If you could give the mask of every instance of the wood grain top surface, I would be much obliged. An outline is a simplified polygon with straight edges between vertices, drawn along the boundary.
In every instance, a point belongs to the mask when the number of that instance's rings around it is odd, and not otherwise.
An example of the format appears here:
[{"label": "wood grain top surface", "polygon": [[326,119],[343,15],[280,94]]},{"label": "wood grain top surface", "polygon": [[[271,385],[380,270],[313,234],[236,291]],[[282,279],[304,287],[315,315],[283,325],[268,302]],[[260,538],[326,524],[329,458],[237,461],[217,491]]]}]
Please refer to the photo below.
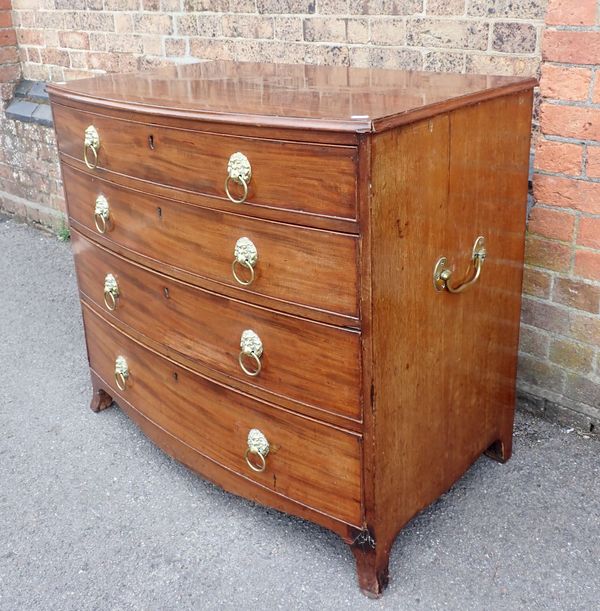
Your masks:
[{"label": "wood grain top surface", "polygon": [[112,74],[47,86],[54,100],[93,101],[98,107],[121,108],[157,115],[168,115],[221,122],[273,127],[359,132],[376,132],[475,102],[534,87],[536,82],[534,78],[473,75],[342,67],[214,61],[172,66],[146,73],[116,75]]}]

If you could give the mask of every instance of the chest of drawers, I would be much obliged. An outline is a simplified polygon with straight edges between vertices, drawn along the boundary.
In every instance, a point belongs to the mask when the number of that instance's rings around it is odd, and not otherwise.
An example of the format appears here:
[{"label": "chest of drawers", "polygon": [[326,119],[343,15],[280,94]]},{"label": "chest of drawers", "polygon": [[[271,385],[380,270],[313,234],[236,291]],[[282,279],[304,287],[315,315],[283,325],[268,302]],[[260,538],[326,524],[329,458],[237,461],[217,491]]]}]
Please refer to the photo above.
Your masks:
[{"label": "chest of drawers", "polygon": [[150,74],[105,76],[49,87],[58,140],[93,386],[92,410],[99,411],[115,400],[156,444],[195,471],[229,491],[316,522],[340,534],[356,557],[360,588],[378,596],[387,582],[389,553],[397,533],[413,516],[447,490],[483,452],[505,462],[511,454],[533,79],[526,79],[300,66],[214,62],[167,68]]}]

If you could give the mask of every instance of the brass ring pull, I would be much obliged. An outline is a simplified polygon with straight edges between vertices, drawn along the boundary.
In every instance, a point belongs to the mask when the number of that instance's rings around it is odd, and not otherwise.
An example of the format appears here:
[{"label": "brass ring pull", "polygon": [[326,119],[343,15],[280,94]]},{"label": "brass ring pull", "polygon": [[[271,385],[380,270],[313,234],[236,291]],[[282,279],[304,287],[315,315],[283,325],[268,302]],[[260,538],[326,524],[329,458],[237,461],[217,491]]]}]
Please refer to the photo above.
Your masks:
[{"label": "brass ring pull", "polygon": [[[227,170],[228,175],[225,181],[224,187],[227,196],[233,203],[240,204],[244,202],[248,195],[248,184],[251,179],[252,172],[250,163],[247,157],[242,152],[236,152],[231,155],[228,161]],[[243,194],[241,198],[235,198],[230,191],[230,182],[233,181],[242,186],[243,190]]]},{"label": "brass ring pull", "polygon": [[[232,263],[232,274],[237,283],[243,286],[248,286],[252,284],[255,278],[255,272],[254,267],[258,259],[258,252],[252,241],[246,237],[241,237],[236,242],[234,250],[234,259]],[[239,265],[249,270],[250,274],[250,278],[248,280],[244,280],[237,272],[237,266]]]},{"label": "brass ring pull", "polygon": [[110,311],[114,311],[117,306],[117,299],[119,296],[119,290],[116,278],[110,273],[106,275],[104,282],[104,301],[106,308]]},{"label": "brass ring pull", "polygon": [[[244,203],[247,197],[248,193],[248,186],[245,180],[241,177],[234,179],[230,176],[228,176],[225,181],[225,191],[229,199],[234,203],[239,204]],[[229,183],[231,180],[235,180],[235,182],[242,185],[244,192],[241,198],[237,199],[232,195],[229,189]]]},{"label": "brass ring pull", "polygon": [[[98,162],[98,150],[100,146],[100,139],[96,129],[92,124],[86,128],[84,135],[84,141],[83,156],[86,166],[90,169],[96,169]],[[88,158],[88,151],[92,151],[94,157],[92,163]]]},{"label": "brass ring pull", "polygon": [[[240,367],[245,374],[252,377],[258,376],[261,370],[262,366],[259,356],[253,352],[248,352],[240,351],[239,355],[238,360]],[[248,356],[254,359],[256,366],[256,370],[250,370],[244,363],[244,357]]]},{"label": "brass ring pull", "polygon": [[[260,358],[263,353],[263,344],[258,335],[253,330],[246,330],[241,334],[240,347],[241,350],[238,357],[238,362],[240,367],[245,374],[251,377],[258,376],[262,368],[262,364]],[[254,359],[256,366],[254,370],[249,369],[244,362],[244,357],[250,357]]]},{"label": "brass ring pull", "polygon": [[121,391],[125,391],[127,387],[127,380],[129,377],[129,372],[128,365],[126,359],[122,356],[118,356],[115,361],[114,379],[117,386]]},{"label": "brass ring pull", "polygon": [[107,225],[105,217],[100,214],[96,213],[94,215],[94,223],[97,230],[100,234],[104,234],[106,233]]},{"label": "brass ring pull", "polygon": [[100,234],[105,234],[108,228],[108,223],[110,216],[110,210],[108,201],[104,195],[100,195],[96,198],[94,212],[94,223],[97,230]]},{"label": "brass ring pull", "polygon": [[[244,456],[246,462],[251,469],[256,472],[264,472],[266,468],[266,458],[270,450],[270,446],[268,441],[264,434],[259,429],[251,429],[248,434],[247,443],[248,446]],[[258,457],[259,461],[258,465],[254,464],[250,459],[250,456]]]},{"label": "brass ring pull", "polygon": [[472,252],[472,257],[471,266],[465,279],[454,286],[450,284],[453,272],[448,266],[447,257],[441,257],[437,262],[434,268],[433,277],[433,283],[436,291],[441,291],[446,290],[451,293],[461,293],[477,282],[481,274],[482,267],[486,257],[485,238],[480,235],[475,241]]}]

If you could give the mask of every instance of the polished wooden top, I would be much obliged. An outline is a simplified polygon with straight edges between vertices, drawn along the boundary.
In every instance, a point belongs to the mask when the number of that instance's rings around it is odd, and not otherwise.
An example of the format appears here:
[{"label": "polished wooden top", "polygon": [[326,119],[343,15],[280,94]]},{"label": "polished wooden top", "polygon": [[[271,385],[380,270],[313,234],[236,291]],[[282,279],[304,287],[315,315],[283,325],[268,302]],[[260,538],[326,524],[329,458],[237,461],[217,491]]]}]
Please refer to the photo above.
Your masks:
[{"label": "polished wooden top", "polygon": [[92,99],[100,106],[224,122],[279,127],[361,132],[379,131],[467,104],[534,87],[536,79],[526,78],[304,65],[249,63],[216,61],[172,66],[148,73],[115,75],[111,74],[47,87],[53,97],[84,101]]}]

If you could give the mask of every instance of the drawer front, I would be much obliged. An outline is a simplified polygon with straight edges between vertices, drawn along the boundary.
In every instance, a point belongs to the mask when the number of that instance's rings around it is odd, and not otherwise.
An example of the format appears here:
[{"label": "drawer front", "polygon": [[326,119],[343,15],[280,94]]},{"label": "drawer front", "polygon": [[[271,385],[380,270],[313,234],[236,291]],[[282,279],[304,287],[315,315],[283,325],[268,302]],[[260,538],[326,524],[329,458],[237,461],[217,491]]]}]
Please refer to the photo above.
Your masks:
[{"label": "drawer front", "polygon": [[[357,260],[358,238],[350,235],[260,220],[151,196],[96,179],[63,165],[63,174],[70,217],[98,235],[147,258],[149,266],[154,259],[207,280],[239,289],[245,293],[256,293],[263,296],[358,318]],[[232,268],[236,246],[241,237],[249,239],[256,249],[257,259],[251,271],[247,265],[238,263]],[[102,194],[108,205],[108,219],[102,236],[95,226],[95,201]],[[242,282],[253,280],[250,285],[241,285],[233,275],[234,270]]]},{"label": "drawer front", "polygon": [[[350,146],[311,144],[230,136],[127,121],[69,109],[55,104],[53,110],[60,151],[79,160],[83,160],[85,131],[92,123],[98,134],[97,171],[105,170],[156,183],[237,202],[244,197],[244,189],[240,181],[230,179],[227,185],[232,199],[227,196],[226,185],[229,160],[234,153],[242,153],[250,165],[250,176],[246,179],[247,193],[243,205],[296,211],[321,216],[355,219],[357,215],[356,180],[357,148]],[[88,159],[92,165],[96,162],[94,153],[88,150]],[[244,170],[244,164],[238,164],[237,168]]]},{"label": "drawer front", "polygon": [[[289,413],[212,382],[183,368],[147,349],[118,331],[84,306],[83,311],[91,369],[108,385],[110,393],[125,400],[135,409],[164,430],[217,463],[280,494],[349,523],[357,525],[361,523],[360,436]],[[248,446],[248,434],[253,428],[261,431],[269,443],[269,453],[264,457],[265,471],[256,473],[247,464],[245,456]],[[122,375],[119,382],[126,390],[118,390],[115,378],[115,362],[119,355]],[[262,461],[255,450],[248,458],[260,469]]]},{"label": "drawer front", "polygon": [[[360,333],[281,314],[256,307],[209,292],[155,273],[115,255],[73,232],[72,237],[80,290],[109,315],[128,325],[152,340],[167,346],[204,367],[208,367],[251,385],[298,402],[356,419],[360,418]],[[243,356],[240,344],[242,334],[248,330],[257,335],[262,344],[262,354],[258,355],[247,346]]]}]

